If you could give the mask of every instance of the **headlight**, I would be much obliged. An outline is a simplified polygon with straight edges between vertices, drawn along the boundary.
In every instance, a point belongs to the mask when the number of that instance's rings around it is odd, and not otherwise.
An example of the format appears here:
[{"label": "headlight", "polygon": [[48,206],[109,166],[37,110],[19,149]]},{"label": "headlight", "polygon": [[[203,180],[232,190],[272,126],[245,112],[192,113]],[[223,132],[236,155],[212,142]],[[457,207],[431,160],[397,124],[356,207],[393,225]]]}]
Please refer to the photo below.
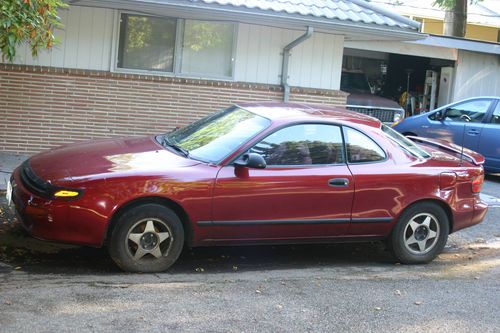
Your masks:
[{"label": "headlight", "polygon": [[393,122],[395,122],[396,123],[401,121],[402,119],[402,114],[400,113],[395,113],[393,118]]}]

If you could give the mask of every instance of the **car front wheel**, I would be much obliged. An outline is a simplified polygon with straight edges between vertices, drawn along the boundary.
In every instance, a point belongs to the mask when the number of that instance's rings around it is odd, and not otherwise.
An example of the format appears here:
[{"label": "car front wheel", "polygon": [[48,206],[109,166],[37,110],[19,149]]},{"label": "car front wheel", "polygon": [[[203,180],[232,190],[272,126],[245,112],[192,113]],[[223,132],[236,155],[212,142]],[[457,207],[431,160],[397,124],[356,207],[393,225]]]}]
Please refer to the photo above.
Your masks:
[{"label": "car front wheel", "polygon": [[184,232],[182,224],[177,215],[170,209],[161,205],[155,204],[145,204],[133,208],[124,213],[118,220],[116,226],[112,232],[109,247],[110,255],[119,267],[126,271],[137,272],[160,272],[169,268],[177,259],[181,253],[184,241]]},{"label": "car front wheel", "polygon": [[391,249],[394,255],[401,263],[410,264],[415,264],[428,263],[441,253],[446,243],[449,232],[449,220],[445,211],[437,204],[430,202],[421,202],[410,207],[402,213],[397,224],[396,224],[390,237],[390,241]]}]

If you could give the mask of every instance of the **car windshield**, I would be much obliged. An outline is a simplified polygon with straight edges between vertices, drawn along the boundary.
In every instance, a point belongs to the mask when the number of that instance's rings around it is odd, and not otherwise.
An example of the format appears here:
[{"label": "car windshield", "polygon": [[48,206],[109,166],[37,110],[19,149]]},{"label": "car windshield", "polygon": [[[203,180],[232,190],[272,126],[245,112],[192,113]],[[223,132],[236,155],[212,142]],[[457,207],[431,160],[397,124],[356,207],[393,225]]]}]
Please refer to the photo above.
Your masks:
[{"label": "car windshield", "polygon": [[432,156],[417,145],[412,141],[393,129],[386,125],[382,124],[382,130],[386,136],[395,142],[403,149],[408,152],[412,155],[418,158],[428,158]]},{"label": "car windshield", "polygon": [[179,147],[183,150],[186,156],[205,162],[218,163],[245,142],[269,126],[271,122],[268,119],[236,106],[215,113],[199,120],[181,129],[175,131],[165,136],[168,145]]},{"label": "car windshield", "polygon": [[370,88],[367,81],[365,74],[361,73],[357,73],[343,72],[341,75],[341,90],[348,91],[357,91],[366,93],[370,93]]}]

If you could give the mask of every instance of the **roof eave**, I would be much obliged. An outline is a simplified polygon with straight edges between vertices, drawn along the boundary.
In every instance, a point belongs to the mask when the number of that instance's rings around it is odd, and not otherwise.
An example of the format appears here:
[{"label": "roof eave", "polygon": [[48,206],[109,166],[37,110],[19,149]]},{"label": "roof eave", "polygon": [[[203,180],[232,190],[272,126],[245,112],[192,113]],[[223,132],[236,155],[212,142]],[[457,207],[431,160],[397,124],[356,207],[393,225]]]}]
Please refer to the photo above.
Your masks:
[{"label": "roof eave", "polygon": [[70,3],[74,5],[117,9],[134,11],[152,15],[167,16],[177,16],[183,18],[193,18],[204,19],[209,12],[211,19],[236,21],[244,23],[267,25],[295,29],[303,29],[308,26],[314,27],[316,31],[341,35],[345,35],[347,40],[372,40],[376,39],[385,40],[418,40],[427,37],[413,28],[402,28],[394,26],[371,24],[333,19],[276,12],[268,12],[258,9],[252,9],[244,7],[224,6],[199,2],[190,2],[175,0],[166,3],[163,1],[151,0],[75,0]]}]

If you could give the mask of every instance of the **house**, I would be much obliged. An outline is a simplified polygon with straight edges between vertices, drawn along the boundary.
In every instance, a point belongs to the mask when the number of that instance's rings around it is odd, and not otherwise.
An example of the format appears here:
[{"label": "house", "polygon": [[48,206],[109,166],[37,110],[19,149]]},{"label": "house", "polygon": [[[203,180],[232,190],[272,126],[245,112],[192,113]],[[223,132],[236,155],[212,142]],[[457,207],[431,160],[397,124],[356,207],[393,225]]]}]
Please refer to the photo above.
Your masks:
[{"label": "house", "polygon": [[345,105],[347,94],[339,90],[345,44],[379,41],[394,42],[417,40],[426,37],[418,31],[419,23],[361,0],[314,0],[302,1],[258,0],[245,1],[235,0],[73,0],[68,10],[60,11],[64,30],[56,31],[61,43],[49,52],[43,52],[34,60],[26,47],[21,47],[14,64],[0,63],[0,151],[31,153],[75,141],[116,136],[140,135],[165,132],[186,124],[231,103],[253,100],[284,100]]},{"label": "house", "polygon": [[0,151],[29,154],[71,142],[108,137],[163,133],[187,124],[225,106],[242,101],[277,100],[345,105],[347,94],[340,89],[342,69],[351,69],[364,72],[375,92],[398,101],[406,90],[412,95],[412,111],[421,112],[463,98],[480,95],[500,95],[500,45],[496,43],[459,39],[420,33],[421,24],[371,2],[357,0],[72,0],[69,9],[60,12],[64,29],[56,32],[61,42],[49,52],[42,52],[33,60],[28,48],[21,46],[13,64],[0,63]]}]

